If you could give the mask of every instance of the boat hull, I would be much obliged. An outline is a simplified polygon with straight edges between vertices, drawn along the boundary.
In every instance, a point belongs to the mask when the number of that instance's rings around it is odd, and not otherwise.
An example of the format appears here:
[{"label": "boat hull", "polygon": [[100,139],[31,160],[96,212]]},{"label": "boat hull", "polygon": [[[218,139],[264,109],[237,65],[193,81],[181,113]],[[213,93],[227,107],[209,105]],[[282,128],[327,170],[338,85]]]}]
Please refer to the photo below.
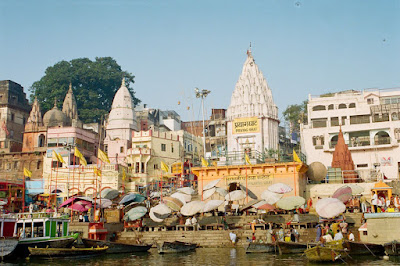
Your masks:
[{"label": "boat hull", "polygon": [[305,250],[304,253],[309,261],[318,262],[332,262],[336,260],[344,254],[344,251],[336,250],[331,248],[318,246],[315,246],[315,247]]},{"label": "boat hull", "polygon": [[108,247],[90,248],[73,248],[75,247],[69,248],[37,248],[29,247],[30,256],[41,257],[62,257],[83,256],[90,256],[102,254],[106,253]]},{"label": "boat hull", "polygon": [[278,249],[277,245],[273,243],[249,243],[246,248],[246,253],[274,253],[279,250]]},{"label": "boat hull", "polygon": [[343,243],[343,247],[347,249],[349,254],[352,255],[384,255],[385,251],[384,245],[369,243],[358,242],[344,241]]},{"label": "boat hull", "polygon": [[112,254],[119,253],[129,253],[142,252],[146,252],[150,249],[152,245],[148,245],[144,244],[142,245],[128,244],[109,241],[96,240],[92,239],[84,238],[82,240],[86,248],[95,247],[101,247],[108,246],[106,253]]},{"label": "boat hull", "polygon": [[164,242],[160,244],[157,244],[158,252],[158,253],[162,254],[167,253],[179,253],[183,252],[192,251],[196,249],[197,248],[197,244],[181,242],[180,241],[177,241],[173,242]]},{"label": "boat hull", "polygon": [[302,253],[308,248],[316,246],[316,244],[299,243],[293,242],[283,242],[279,241],[278,243],[279,251],[280,254],[289,254]]},{"label": "boat hull", "polygon": [[383,245],[385,250],[385,253],[387,253],[387,255],[394,256],[400,256],[400,242],[396,241],[391,241],[393,242],[386,243]]},{"label": "boat hull", "polygon": [[0,258],[3,260],[9,259],[15,257],[17,252],[16,251],[17,245],[18,247],[18,242],[19,242],[17,238],[4,238],[0,240]]},{"label": "boat hull", "polygon": [[20,240],[17,246],[17,251],[18,255],[23,256],[27,256],[30,254],[28,249],[29,247],[46,248],[46,247],[51,248],[67,248],[71,247],[75,240],[78,238],[79,234],[75,234],[73,235],[64,237],[52,238],[43,238],[24,239]]}]

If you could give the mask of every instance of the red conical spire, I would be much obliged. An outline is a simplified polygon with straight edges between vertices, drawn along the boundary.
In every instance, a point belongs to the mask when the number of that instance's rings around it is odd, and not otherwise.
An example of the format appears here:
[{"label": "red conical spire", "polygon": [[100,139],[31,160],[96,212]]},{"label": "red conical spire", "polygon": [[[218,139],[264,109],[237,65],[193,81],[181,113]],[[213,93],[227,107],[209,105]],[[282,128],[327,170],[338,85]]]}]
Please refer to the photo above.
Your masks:
[{"label": "red conical spire", "polygon": [[[341,168],[342,171],[347,171],[344,176],[345,182],[349,182],[348,178],[349,179],[354,179],[357,175],[355,171],[354,170],[354,163],[352,159],[352,157],[347,145],[345,143],[343,135],[341,128],[340,129],[337,144],[336,144],[331,166],[334,168]],[[354,171],[354,173],[350,172],[350,171]]]}]

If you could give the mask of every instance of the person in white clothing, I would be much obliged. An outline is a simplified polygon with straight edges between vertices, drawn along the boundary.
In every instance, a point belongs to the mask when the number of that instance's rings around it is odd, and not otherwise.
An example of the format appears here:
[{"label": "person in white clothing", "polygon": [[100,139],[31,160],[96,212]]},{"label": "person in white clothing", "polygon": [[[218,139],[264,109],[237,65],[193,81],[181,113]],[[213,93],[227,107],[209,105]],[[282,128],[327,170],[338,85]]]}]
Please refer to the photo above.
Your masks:
[{"label": "person in white clothing", "polygon": [[378,196],[375,191],[371,192],[373,193],[371,200],[371,205],[373,205],[374,211],[375,212],[377,212],[378,198]]},{"label": "person in white clothing", "polygon": [[192,225],[192,220],[190,217],[186,219],[185,225]]},{"label": "person in white clothing", "polygon": [[232,243],[232,245],[235,245],[237,236],[236,235],[236,234],[231,231],[229,234],[230,239]]},{"label": "person in white clothing", "polygon": [[355,241],[355,238],[353,233],[351,231],[348,237],[348,240],[351,241]]},{"label": "person in white clothing", "polygon": [[337,230],[337,234],[336,232],[334,239],[335,241],[338,240],[342,240],[343,239],[343,235],[341,231],[342,230]]}]

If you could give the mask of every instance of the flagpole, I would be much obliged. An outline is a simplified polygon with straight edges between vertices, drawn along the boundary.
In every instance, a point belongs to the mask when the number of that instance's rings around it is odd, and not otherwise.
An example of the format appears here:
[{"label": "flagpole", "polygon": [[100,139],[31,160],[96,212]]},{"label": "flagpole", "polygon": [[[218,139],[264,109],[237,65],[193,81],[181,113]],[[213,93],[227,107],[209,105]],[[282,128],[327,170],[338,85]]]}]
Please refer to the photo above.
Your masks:
[{"label": "flagpole", "polygon": [[[51,197],[52,193],[51,192],[52,178],[53,166],[52,168],[53,164],[53,157],[52,157],[51,161],[50,170],[51,176],[50,174],[49,187],[49,197],[47,203],[48,201],[48,206],[46,207],[50,208],[51,201]],[[53,154],[51,155],[53,156]]]},{"label": "flagpole", "polygon": [[247,164],[245,164],[246,170],[246,203],[248,203],[248,181],[247,168]]},{"label": "flagpole", "polygon": [[55,200],[55,205],[57,209],[57,184],[58,172],[59,162],[57,159],[57,169],[56,174],[55,189],[55,195],[56,193]]},{"label": "flagpole", "polygon": [[162,186],[163,174],[163,170],[161,170],[161,178],[159,186],[160,186],[160,197],[162,203],[163,200],[163,195]]},{"label": "flagpole", "polygon": [[24,173],[23,180],[23,195],[22,208],[22,212],[25,212],[25,175]]}]

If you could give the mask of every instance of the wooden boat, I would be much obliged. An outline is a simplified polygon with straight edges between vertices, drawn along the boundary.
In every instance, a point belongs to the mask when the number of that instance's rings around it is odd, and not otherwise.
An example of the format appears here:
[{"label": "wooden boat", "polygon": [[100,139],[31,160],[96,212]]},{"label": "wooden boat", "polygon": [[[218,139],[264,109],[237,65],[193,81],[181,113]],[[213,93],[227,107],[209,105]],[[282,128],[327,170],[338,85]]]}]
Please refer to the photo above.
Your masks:
[{"label": "wooden boat", "polygon": [[83,256],[89,256],[102,254],[106,253],[108,247],[86,248],[74,248],[76,247],[68,248],[44,248],[28,247],[30,254],[30,256],[47,257],[62,257]]},{"label": "wooden boat", "polygon": [[69,232],[69,221],[68,217],[52,217],[54,214],[44,213],[40,213],[26,214],[17,214],[19,217],[15,225],[14,234],[19,237],[19,241],[16,252],[20,256],[28,256],[29,252],[28,247],[34,247],[43,248],[47,247],[52,248],[67,248],[72,246],[73,242],[77,239],[79,235],[78,233],[70,235]]},{"label": "wooden boat", "polygon": [[276,244],[274,243],[262,243],[250,242],[246,247],[246,253],[276,253],[278,250],[278,248]]},{"label": "wooden boat", "polygon": [[309,261],[318,262],[331,262],[335,261],[339,259],[345,255],[345,254],[344,250],[339,250],[327,247],[317,246],[313,247],[306,250],[305,249],[304,253]]},{"label": "wooden boat", "polygon": [[83,244],[84,242],[85,247],[89,248],[92,247],[103,247],[108,246],[106,253],[129,253],[142,252],[146,252],[150,249],[152,245],[142,244],[131,244],[123,243],[108,241],[90,239],[86,238],[82,238]]},{"label": "wooden boat", "polygon": [[175,242],[162,242],[161,244],[157,244],[158,252],[158,253],[162,254],[167,253],[177,253],[191,251],[196,249],[198,245],[193,243],[189,243],[177,241],[173,241]]},{"label": "wooden boat", "polygon": [[376,256],[380,255],[384,255],[385,249],[383,245],[379,244],[368,243],[360,242],[354,242],[346,240],[343,243],[343,247],[347,249],[347,252],[351,255],[372,255]]},{"label": "wooden boat", "polygon": [[387,243],[386,243],[383,245],[385,250],[385,252],[387,255],[398,256],[400,255],[400,242],[399,242],[395,240],[394,241]]},{"label": "wooden boat", "polygon": [[314,243],[306,243],[292,242],[288,242],[280,241],[277,243],[279,250],[279,254],[287,254],[302,253],[308,248],[316,246],[316,244]]}]

